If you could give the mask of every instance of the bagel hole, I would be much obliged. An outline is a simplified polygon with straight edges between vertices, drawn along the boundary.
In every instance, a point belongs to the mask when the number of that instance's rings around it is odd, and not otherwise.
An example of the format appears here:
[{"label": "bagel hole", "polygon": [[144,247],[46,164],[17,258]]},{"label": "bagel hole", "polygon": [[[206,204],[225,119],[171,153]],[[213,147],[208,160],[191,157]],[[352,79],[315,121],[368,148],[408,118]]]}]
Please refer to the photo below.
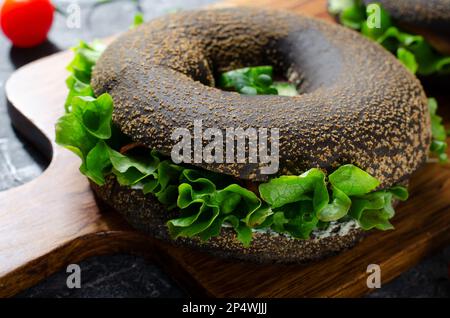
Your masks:
[{"label": "bagel hole", "polygon": [[[298,95],[302,94],[301,87],[302,81],[302,77],[300,73],[296,71],[293,67],[289,67],[287,70],[275,65],[268,63],[264,64],[250,65],[239,67],[228,67],[221,70],[215,69],[213,73],[214,75],[214,79],[215,87],[221,90],[226,91],[238,91],[234,88],[225,88],[220,86],[220,79],[223,73],[240,69],[245,68],[249,68],[263,66],[272,66],[273,72],[272,79],[273,83],[286,83],[290,84],[294,86],[296,90]],[[264,93],[259,95],[265,95]]]}]

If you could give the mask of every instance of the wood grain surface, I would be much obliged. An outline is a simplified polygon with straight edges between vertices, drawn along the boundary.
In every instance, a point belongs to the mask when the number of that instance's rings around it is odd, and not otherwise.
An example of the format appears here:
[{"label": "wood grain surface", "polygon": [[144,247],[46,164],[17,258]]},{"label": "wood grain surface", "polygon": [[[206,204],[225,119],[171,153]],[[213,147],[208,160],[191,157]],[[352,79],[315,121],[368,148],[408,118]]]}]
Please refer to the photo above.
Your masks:
[{"label": "wood grain surface", "polygon": [[[63,111],[64,100],[67,92],[64,81],[66,76],[65,66],[71,58],[72,52],[65,51],[32,63],[16,71],[7,83],[6,88],[11,118],[17,129],[51,159],[50,165],[40,177],[22,186],[0,193],[0,296],[11,296],[43,279],[69,263],[75,263],[89,256],[117,252],[129,252],[145,255],[157,262],[177,280],[193,295],[221,297],[301,297],[310,296],[325,297],[360,296],[370,291],[366,286],[367,266],[373,263],[381,265],[383,283],[387,282],[420,261],[423,256],[450,242],[450,167],[436,164],[428,164],[414,176],[411,185],[411,198],[397,209],[397,214],[393,222],[397,230],[388,232],[372,232],[356,247],[333,257],[307,265],[277,265],[267,266],[221,260],[202,253],[171,246],[143,235],[131,229],[118,214],[96,203],[87,181],[78,171],[79,160],[76,156],[54,144],[54,124]],[[253,5],[269,8],[281,8],[330,20],[323,0],[283,1],[268,0],[260,1],[230,0],[220,6]],[[450,99],[441,99],[442,107],[450,108]]]}]

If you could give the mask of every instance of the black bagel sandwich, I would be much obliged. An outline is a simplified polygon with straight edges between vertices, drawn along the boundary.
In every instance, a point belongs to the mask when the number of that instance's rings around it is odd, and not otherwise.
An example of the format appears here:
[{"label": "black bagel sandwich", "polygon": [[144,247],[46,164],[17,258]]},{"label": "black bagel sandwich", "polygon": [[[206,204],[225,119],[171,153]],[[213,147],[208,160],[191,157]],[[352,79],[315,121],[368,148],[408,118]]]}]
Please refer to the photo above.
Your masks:
[{"label": "black bagel sandwich", "polygon": [[[323,257],[354,245],[367,229],[392,229],[393,203],[407,198],[406,185],[411,175],[426,161],[430,143],[430,122],[425,94],[418,80],[383,48],[344,28],[289,13],[240,8],[177,13],[152,21],[127,32],[103,50],[100,46],[83,44],[76,50],[76,55],[69,68],[72,74],[67,81],[70,91],[66,104],[66,113],[59,121],[56,128],[57,142],[78,154],[82,160],[81,172],[88,176],[96,195],[120,213],[135,227],[157,238],[207,251],[220,256],[260,262],[304,262]],[[246,133],[255,127],[269,132],[268,143],[272,155],[277,154],[277,169],[269,174],[264,171],[268,161],[236,160],[196,160],[190,149],[187,157],[195,160],[179,162],[173,159],[173,150],[181,141],[172,134],[180,128],[195,135],[199,119],[205,129],[210,128],[225,136],[215,146],[226,146],[227,128],[236,126]],[[244,72],[250,73],[261,65],[271,65],[275,71],[274,75],[289,81],[299,92],[297,96],[247,95],[218,88],[222,74],[247,67]],[[203,137],[200,141],[204,153],[212,139]],[[249,134],[244,153],[249,154],[253,145]],[[218,158],[218,148],[213,148],[212,157]],[[256,81],[269,81],[259,74]],[[240,92],[258,92],[245,88],[248,82]]]}]

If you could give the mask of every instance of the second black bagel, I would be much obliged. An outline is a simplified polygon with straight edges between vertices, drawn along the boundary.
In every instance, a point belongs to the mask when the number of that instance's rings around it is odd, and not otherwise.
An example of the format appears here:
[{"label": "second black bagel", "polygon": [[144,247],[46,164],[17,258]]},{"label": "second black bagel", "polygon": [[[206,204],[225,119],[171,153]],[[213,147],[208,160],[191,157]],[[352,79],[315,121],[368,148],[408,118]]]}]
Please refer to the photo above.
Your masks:
[{"label": "second black bagel", "polygon": [[[408,26],[412,26],[421,27],[438,33],[444,35],[450,36],[450,0],[398,0],[394,1],[386,0],[380,0],[376,3],[381,3],[386,10],[391,14],[394,19]],[[370,0],[363,0],[366,4],[375,2]]]}]

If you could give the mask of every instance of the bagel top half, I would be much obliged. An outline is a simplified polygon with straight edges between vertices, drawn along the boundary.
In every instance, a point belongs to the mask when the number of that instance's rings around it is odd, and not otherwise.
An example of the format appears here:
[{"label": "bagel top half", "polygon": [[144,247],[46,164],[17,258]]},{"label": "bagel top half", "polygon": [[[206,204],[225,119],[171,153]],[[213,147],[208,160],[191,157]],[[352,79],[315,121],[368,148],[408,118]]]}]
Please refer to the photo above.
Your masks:
[{"label": "bagel top half", "polygon": [[[426,97],[418,80],[391,55],[380,46],[345,28],[302,16],[281,12],[240,8],[236,9],[206,10],[177,13],[150,22],[127,32],[111,44],[99,59],[93,73],[92,85],[97,95],[106,92],[112,95],[115,105],[113,120],[123,133],[148,147],[168,155],[176,142],[170,138],[174,129],[180,127],[192,130],[194,120],[202,119],[204,128],[250,127],[278,128],[280,132],[280,168],[278,174],[298,174],[315,166],[331,171],[342,164],[353,163],[379,179],[383,188],[405,181],[426,159],[430,141],[430,128]],[[254,65],[273,65],[275,70],[299,84],[300,95],[293,97],[268,95],[248,96],[215,88],[215,79],[221,72]],[[258,164],[201,164],[195,165],[217,172],[255,181],[264,181],[268,176],[260,174]]]}]

